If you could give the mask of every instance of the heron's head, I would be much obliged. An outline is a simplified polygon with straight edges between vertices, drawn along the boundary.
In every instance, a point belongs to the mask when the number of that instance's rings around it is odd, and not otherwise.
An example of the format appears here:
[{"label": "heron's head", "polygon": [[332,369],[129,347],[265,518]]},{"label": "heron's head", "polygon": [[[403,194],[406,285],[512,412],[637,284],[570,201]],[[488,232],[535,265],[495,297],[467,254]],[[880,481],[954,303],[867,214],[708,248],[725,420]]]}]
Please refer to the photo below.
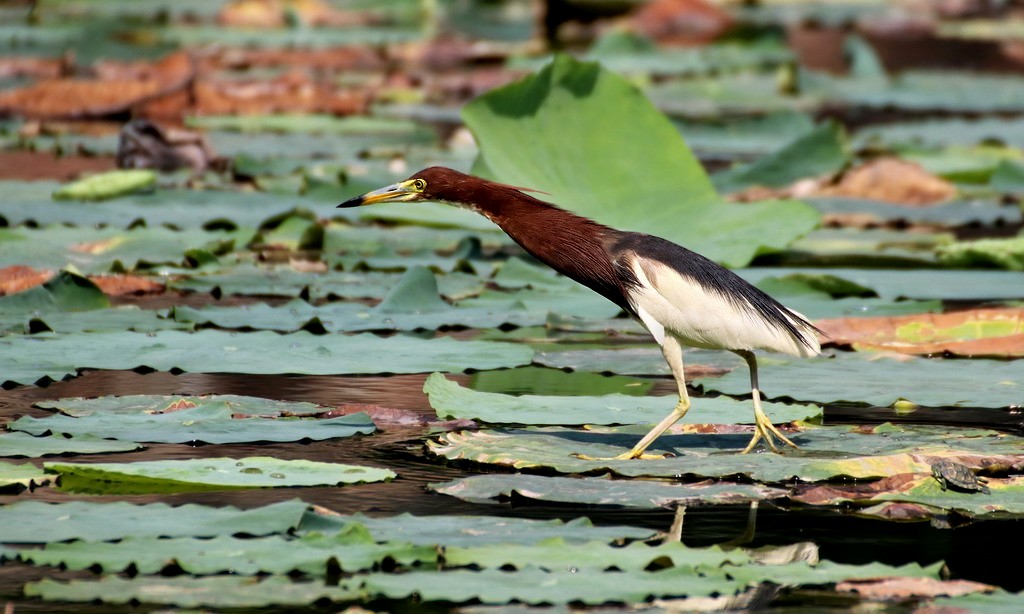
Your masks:
[{"label": "heron's head", "polygon": [[433,201],[438,202],[461,202],[460,195],[470,184],[481,182],[480,179],[443,167],[429,167],[404,180],[350,199],[338,205],[339,209],[380,203]]}]

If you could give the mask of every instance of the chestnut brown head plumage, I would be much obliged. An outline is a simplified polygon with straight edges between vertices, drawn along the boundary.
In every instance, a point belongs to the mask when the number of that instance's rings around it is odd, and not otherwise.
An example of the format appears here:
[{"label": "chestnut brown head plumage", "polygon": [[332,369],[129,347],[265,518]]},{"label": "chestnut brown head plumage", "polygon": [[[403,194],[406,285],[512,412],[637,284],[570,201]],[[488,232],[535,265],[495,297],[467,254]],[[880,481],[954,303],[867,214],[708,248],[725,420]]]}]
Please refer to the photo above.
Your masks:
[{"label": "chestnut brown head plumage", "polygon": [[607,298],[643,324],[658,342],[677,382],[680,398],[676,408],[629,452],[613,458],[620,459],[660,457],[644,453],[648,446],[686,413],[690,403],[685,383],[682,358],[682,346],[729,350],[744,358],[750,370],[755,419],[754,435],[744,452],[749,452],[762,439],[778,453],[777,441],[796,447],[768,418],[761,407],[754,348],[803,356],[816,355],[820,350],[816,328],[801,315],[785,307],[738,276],[698,254],[659,237],[614,229],[560,208],[526,193],[532,190],[486,180],[441,167],[429,167],[400,182],[345,201],[339,208],[387,202],[437,201],[471,209],[489,218],[536,259]]}]

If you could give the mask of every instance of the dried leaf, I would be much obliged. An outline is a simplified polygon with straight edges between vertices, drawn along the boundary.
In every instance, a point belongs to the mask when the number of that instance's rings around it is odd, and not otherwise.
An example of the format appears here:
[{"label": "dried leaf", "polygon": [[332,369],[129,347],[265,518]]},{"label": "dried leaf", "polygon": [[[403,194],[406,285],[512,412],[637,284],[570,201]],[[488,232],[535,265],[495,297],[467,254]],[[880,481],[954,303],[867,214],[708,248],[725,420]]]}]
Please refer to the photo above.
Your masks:
[{"label": "dried leaf", "polygon": [[20,265],[7,266],[9,267],[0,268],[0,296],[17,293],[42,284],[49,280],[55,273],[51,270],[38,270],[28,266]]},{"label": "dried leaf", "polygon": [[109,78],[89,79],[55,79],[39,82],[29,86],[0,93],[0,111],[28,117],[52,118],[56,117],[73,118],[98,117],[124,112],[140,102],[184,88],[195,75],[194,67],[188,53],[176,52],[155,63],[141,62],[126,64],[109,63],[102,66],[101,74]]},{"label": "dried leaf", "polygon": [[150,278],[134,275],[104,275],[102,276],[91,276],[90,280],[94,283],[108,296],[122,296],[161,293],[165,288],[164,284]]},{"label": "dried leaf", "polygon": [[630,16],[629,23],[632,30],[661,44],[670,45],[689,45],[709,43],[728,31],[733,25],[733,18],[722,8],[704,0],[654,0],[644,4]]},{"label": "dried leaf", "polygon": [[833,344],[852,344],[856,349],[885,350],[914,354],[929,354],[946,352],[963,356],[1024,356],[1024,308],[1001,308],[997,309],[977,309],[941,314],[926,313],[903,316],[889,316],[869,318],[844,318],[824,320],[815,322]]},{"label": "dried leaf", "polygon": [[952,597],[974,593],[995,591],[997,587],[983,583],[966,580],[944,580],[922,577],[891,577],[887,578],[859,579],[841,582],[836,585],[836,590],[840,592],[855,592],[861,597],[869,600],[900,601],[912,598],[948,596]]},{"label": "dried leaf", "polygon": [[820,189],[819,195],[869,199],[911,206],[925,206],[951,200],[957,193],[956,186],[927,172],[917,164],[890,157],[883,157],[872,160],[845,173],[837,184]]}]

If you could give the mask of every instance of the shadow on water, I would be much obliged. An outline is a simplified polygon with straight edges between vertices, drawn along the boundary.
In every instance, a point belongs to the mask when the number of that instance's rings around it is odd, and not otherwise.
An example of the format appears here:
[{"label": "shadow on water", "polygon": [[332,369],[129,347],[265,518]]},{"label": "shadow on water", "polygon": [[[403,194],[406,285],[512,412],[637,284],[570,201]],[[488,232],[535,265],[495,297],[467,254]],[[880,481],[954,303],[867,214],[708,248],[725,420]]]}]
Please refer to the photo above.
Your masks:
[{"label": "shadow on water", "polygon": [[[258,456],[360,464],[390,468],[400,475],[394,482],[330,488],[275,489],[118,496],[103,496],[102,501],[120,500],[138,503],[159,501],[174,505],[189,503],[247,508],[295,498],[343,513],[439,515],[474,514],[567,520],[585,515],[598,524],[625,524],[666,531],[674,519],[671,511],[630,510],[530,503],[518,500],[493,505],[473,504],[427,491],[425,485],[480,473],[482,468],[469,464],[446,464],[421,454],[427,428],[383,425],[375,435],[338,440],[301,443],[266,443],[198,446],[154,444],[139,452],[84,457],[90,462]],[[1024,527],[1020,520],[986,521],[949,529],[934,528],[926,523],[898,523],[859,518],[839,510],[787,509],[763,502],[757,516],[756,532],[750,546],[783,545],[801,541],[817,543],[822,559],[855,564],[879,561],[890,564],[947,562],[951,576],[991,583],[1013,591],[1024,589],[1024,579],[1010,567],[996,564],[991,552],[1024,549]],[[264,376],[220,374],[184,374],[90,371],[77,378],[43,387],[21,387],[0,392],[0,423],[25,415],[44,416],[50,412],[32,407],[33,402],[72,396],[147,394],[240,394],[285,400],[312,401],[329,407],[349,403],[365,403],[409,410],[426,418],[434,418],[422,390],[424,375],[358,377]],[[899,414],[890,408],[834,407],[826,409],[826,421],[837,423],[872,423],[904,421],[993,428],[1022,433],[1020,414],[995,410],[961,410],[923,409],[911,414]],[[691,546],[705,546],[728,541],[744,532],[748,516],[747,506],[688,507],[682,539]],[[19,598],[23,583],[39,577],[40,570],[20,565],[0,565],[0,598]],[[93,496],[72,494],[44,487],[30,495],[34,501],[101,500]],[[672,394],[674,386],[670,381],[655,380],[647,394]],[[23,495],[0,496],[0,505],[28,499]],[[465,385],[471,376],[448,376]],[[34,605],[29,611],[55,611]]]}]

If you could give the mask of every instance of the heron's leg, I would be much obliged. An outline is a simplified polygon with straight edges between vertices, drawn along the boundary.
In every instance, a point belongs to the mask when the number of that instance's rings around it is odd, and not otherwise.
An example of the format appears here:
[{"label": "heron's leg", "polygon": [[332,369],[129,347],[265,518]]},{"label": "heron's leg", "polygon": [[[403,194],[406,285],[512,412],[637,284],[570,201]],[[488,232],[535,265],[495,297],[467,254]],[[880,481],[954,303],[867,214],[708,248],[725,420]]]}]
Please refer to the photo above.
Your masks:
[{"label": "heron's leg", "polygon": [[668,334],[661,346],[663,354],[672,372],[679,391],[679,400],[672,412],[647,433],[630,451],[611,458],[597,458],[579,454],[574,456],[587,460],[619,460],[642,459],[663,459],[664,455],[650,454],[644,452],[656,439],[684,416],[690,407],[690,401],[685,384],[682,348],[678,340]]},{"label": "heron's leg", "polygon": [[799,447],[786,437],[770,420],[761,407],[760,391],[758,381],[756,357],[752,351],[746,350],[734,350],[734,352],[745,360],[749,368],[755,419],[755,433],[748,445],[741,453],[745,454],[753,450],[759,440],[763,438],[772,451],[779,453],[780,451],[775,442],[776,437],[789,446],[796,448]]}]

